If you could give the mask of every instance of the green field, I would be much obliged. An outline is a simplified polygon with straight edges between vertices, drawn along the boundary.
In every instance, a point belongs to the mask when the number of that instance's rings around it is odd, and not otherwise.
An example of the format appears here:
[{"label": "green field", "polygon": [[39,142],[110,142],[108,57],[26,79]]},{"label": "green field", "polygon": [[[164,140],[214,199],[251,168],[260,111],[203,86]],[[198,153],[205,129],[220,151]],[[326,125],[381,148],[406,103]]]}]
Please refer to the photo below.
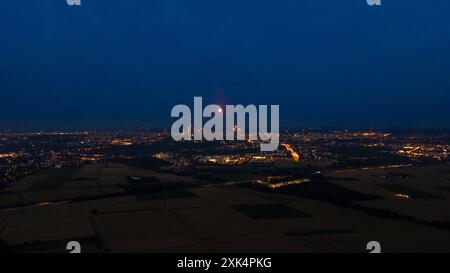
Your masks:
[{"label": "green field", "polygon": [[411,198],[416,199],[440,199],[440,197],[426,192],[421,190],[409,187],[399,184],[376,184],[377,186],[392,192],[393,193],[403,194],[407,195]]},{"label": "green field", "polygon": [[49,169],[41,172],[37,175],[42,175],[46,176],[29,187],[28,191],[40,191],[52,189],[56,189],[63,186],[66,182],[70,180],[75,174],[81,170],[81,167],[77,166],[72,166],[74,167],[70,167],[59,169]]},{"label": "green field", "polygon": [[309,214],[288,206],[281,204],[251,204],[249,205],[235,205],[231,207],[235,209],[251,218],[256,219],[269,219],[290,218],[296,218],[313,217]]},{"label": "green field", "polygon": [[205,166],[199,167],[199,171],[196,175],[196,177],[201,179],[221,182],[240,181],[258,178],[267,176],[270,172],[269,173],[270,168],[265,164],[258,164],[246,164],[234,166]]},{"label": "green field", "polygon": [[140,201],[150,201],[154,200],[173,199],[177,199],[194,198],[199,197],[193,193],[192,192],[185,189],[172,189],[170,190],[165,191],[150,193],[145,193],[136,195],[137,200]]}]

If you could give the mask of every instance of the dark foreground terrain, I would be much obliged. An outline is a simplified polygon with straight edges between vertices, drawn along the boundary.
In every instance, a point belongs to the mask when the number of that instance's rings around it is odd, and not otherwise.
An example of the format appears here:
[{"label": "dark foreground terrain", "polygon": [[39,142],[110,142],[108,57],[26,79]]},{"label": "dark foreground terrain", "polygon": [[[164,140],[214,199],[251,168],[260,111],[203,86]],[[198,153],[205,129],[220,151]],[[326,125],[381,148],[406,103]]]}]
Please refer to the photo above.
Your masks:
[{"label": "dark foreground terrain", "polygon": [[74,240],[80,242],[83,252],[183,252],[244,253],[267,252],[271,253],[300,252],[366,252],[366,244],[370,241],[380,241],[384,252],[450,252],[450,164],[443,164],[417,167],[360,169],[332,172],[289,183],[268,183],[256,180],[222,183],[205,181],[190,177],[132,167],[121,164],[97,164],[85,166],[45,170],[17,181],[1,191],[0,200],[0,234],[2,251],[23,252],[67,252],[66,243]]}]

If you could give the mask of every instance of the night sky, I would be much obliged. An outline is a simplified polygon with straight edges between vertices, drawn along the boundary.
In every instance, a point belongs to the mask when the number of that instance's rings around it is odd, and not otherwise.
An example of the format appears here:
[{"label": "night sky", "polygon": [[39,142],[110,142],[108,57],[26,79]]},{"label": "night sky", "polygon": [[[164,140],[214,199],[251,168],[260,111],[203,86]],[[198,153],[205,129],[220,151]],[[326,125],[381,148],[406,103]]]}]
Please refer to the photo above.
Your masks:
[{"label": "night sky", "polygon": [[193,96],[204,96],[205,103],[232,104],[279,104],[281,109],[281,127],[388,128],[450,127],[450,0],[383,0],[383,7],[369,7],[364,0],[104,0],[82,0],[82,7],[69,7],[64,0],[2,0],[0,10],[0,129],[90,129],[171,127],[170,109],[177,104],[193,104]]}]

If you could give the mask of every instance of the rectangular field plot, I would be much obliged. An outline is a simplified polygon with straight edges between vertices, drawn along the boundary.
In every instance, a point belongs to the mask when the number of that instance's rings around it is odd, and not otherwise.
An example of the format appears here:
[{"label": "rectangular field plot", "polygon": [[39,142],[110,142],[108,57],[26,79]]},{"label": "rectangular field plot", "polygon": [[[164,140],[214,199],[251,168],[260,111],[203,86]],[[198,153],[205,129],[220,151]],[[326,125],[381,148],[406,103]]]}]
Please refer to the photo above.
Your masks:
[{"label": "rectangular field plot", "polygon": [[74,167],[70,167],[59,169],[51,169],[43,171],[38,175],[45,175],[45,177],[36,182],[27,189],[30,191],[39,191],[52,189],[56,189],[63,186],[66,182],[70,180],[75,174],[81,170],[81,167],[76,166]]},{"label": "rectangular field plot", "polygon": [[256,219],[269,219],[290,218],[296,218],[313,217],[309,214],[288,206],[281,204],[250,204],[248,205],[234,205],[231,207],[237,210],[251,218]]},{"label": "rectangular field plot", "polygon": [[145,193],[136,195],[137,200],[140,201],[163,200],[161,199],[178,199],[195,198],[198,196],[193,193],[185,189],[173,189],[165,191],[150,193]]}]

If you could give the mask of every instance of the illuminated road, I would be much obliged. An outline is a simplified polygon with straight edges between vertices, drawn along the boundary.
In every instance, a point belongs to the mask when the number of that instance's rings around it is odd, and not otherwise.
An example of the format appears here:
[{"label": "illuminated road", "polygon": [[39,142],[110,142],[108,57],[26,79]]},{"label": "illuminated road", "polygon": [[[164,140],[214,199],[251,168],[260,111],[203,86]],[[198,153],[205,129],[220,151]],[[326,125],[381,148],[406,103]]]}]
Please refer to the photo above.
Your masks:
[{"label": "illuminated road", "polygon": [[381,170],[388,169],[405,168],[409,168],[415,166],[412,164],[399,164],[397,165],[378,166],[376,167],[366,167],[357,169],[353,169],[339,170],[333,171],[334,174],[345,173],[349,172],[353,172],[363,170]]},{"label": "illuminated road", "polygon": [[283,148],[284,147],[288,150],[295,161],[299,161],[300,159],[300,155],[294,150],[290,144],[282,144]]}]

